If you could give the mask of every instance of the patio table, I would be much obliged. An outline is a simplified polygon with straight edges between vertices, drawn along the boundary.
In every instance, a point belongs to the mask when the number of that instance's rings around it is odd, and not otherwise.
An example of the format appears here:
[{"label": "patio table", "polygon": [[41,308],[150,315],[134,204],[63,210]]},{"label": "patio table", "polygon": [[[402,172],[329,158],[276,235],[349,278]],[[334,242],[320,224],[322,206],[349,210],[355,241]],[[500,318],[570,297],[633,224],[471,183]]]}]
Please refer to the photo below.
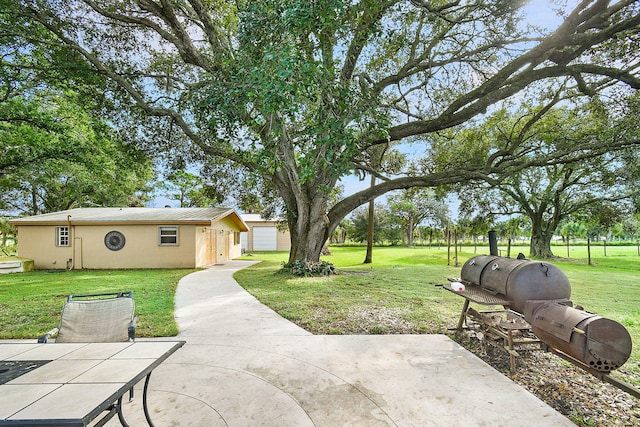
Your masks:
[{"label": "patio table", "polygon": [[0,343],[0,426],[86,426],[100,415],[105,415],[93,426],[102,426],[117,413],[122,426],[128,426],[122,413],[122,398],[136,384],[146,377],[143,392],[143,408],[148,424],[153,426],[147,407],[147,390],[151,372],[186,342],[182,341],[137,341],[117,343],[51,343],[47,344],[25,343]]}]

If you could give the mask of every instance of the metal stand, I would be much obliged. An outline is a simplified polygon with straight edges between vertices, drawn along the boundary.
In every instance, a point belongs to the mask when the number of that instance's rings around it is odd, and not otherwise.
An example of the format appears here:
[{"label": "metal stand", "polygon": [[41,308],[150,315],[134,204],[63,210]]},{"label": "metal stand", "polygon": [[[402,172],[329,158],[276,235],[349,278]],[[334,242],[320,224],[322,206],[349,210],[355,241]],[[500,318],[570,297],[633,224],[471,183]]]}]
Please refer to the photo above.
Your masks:
[{"label": "metal stand", "polygon": [[[515,373],[517,367],[516,358],[519,357],[518,349],[522,351],[527,350],[540,350],[541,341],[536,338],[528,338],[523,335],[531,332],[530,326],[520,315],[509,310],[500,310],[479,312],[470,307],[467,311],[467,315],[483,328],[489,337],[502,341],[502,345],[495,344],[495,341],[488,341],[489,343],[507,351],[510,361],[510,369],[511,373]],[[532,345],[537,346],[532,349]]]},{"label": "metal stand", "polygon": [[606,373],[595,370],[570,356],[554,348],[548,347],[548,350],[554,354],[584,370],[604,382],[606,382],[623,391],[637,398],[640,398],[640,390],[621,380],[617,379]]},{"label": "metal stand", "polygon": [[[462,310],[457,326],[457,330],[461,331],[470,318],[485,331],[487,335],[497,340],[502,340],[501,348],[508,352],[510,361],[510,369],[513,374],[517,367],[516,359],[519,355],[515,348],[524,348],[533,344],[541,344],[540,340],[536,338],[524,338],[520,337],[526,332],[530,332],[530,326],[519,314],[507,309],[480,312],[470,307],[470,302],[488,306],[509,306],[512,302],[490,293],[479,286],[465,284],[465,290],[461,291],[454,290],[450,284],[445,284],[443,288],[465,298]],[[453,281],[461,281],[458,279],[449,279]],[[488,343],[494,344],[493,340]]]},{"label": "metal stand", "polygon": [[123,427],[129,427],[128,423],[126,421],[122,412],[122,395],[118,400],[117,406],[117,410],[118,416],[120,422]]},{"label": "metal stand", "polygon": [[151,372],[150,371],[146,378],[144,386],[143,397],[143,406],[145,417],[150,427],[154,427],[154,425],[151,420],[150,417],[147,404],[147,394],[148,386],[151,374]]}]

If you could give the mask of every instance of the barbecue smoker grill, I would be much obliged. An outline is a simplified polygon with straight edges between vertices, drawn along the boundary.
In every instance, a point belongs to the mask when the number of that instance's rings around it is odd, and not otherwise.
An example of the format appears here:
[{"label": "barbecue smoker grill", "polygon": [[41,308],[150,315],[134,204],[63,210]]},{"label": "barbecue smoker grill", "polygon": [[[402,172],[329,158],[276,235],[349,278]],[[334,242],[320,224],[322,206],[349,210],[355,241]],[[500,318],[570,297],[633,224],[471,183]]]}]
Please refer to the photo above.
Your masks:
[{"label": "barbecue smoker grill", "polygon": [[[623,365],[631,355],[632,344],[630,334],[621,324],[575,307],[570,299],[571,291],[569,280],[559,268],[545,262],[501,257],[496,255],[481,255],[470,259],[462,266],[460,279],[448,279],[453,283],[443,286],[448,290],[466,299],[458,326],[460,331],[468,315],[483,322],[505,340],[505,347],[511,354],[512,370],[515,370],[514,331],[528,329],[550,350],[601,379],[611,383],[638,397],[640,392],[611,378],[607,374]],[[512,321],[491,322],[491,316],[485,316],[469,307],[469,301],[489,306],[502,305],[511,316]]]},{"label": "barbecue smoker grill", "polygon": [[513,259],[493,256],[478,256],[468,260],[462,267],[461,282],[470,288],[477,287],[492,295],[501,295],[505,300],[505,307],[522,314],[536,336],[546,344],[570,356],[597,371],[609,372],[622,366],[630,356],[632,345],[628,331],[619,323],[573,307],[570,299],[571,291],[569,281],[565,274],[553,265],[538,261]]}]

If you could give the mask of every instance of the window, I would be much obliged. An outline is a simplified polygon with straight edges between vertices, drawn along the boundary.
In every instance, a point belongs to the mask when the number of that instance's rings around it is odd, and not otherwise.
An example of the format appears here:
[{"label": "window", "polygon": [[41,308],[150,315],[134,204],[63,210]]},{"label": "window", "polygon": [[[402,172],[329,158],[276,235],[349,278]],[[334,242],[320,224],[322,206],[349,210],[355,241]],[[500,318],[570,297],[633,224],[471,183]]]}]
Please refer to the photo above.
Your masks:
[{"label": "window", "polygon": [[59,226],[61,227],[56,227],[56,246],[69,246],[69,227],[67,226]]},{"label": "window", "polygon": [[234,232],[234,245],[236,245],[240,244],[240,232]]},{"label": "window", "polygon": [[178,227],[159,227],[159,245],[178,245]]}]

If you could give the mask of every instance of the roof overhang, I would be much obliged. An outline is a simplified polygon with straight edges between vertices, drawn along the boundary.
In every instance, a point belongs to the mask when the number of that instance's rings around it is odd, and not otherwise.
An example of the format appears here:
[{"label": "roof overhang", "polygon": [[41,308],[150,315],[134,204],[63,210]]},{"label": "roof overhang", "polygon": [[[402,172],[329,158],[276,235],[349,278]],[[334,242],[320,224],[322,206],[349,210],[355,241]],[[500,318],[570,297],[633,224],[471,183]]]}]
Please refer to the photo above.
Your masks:
[{"label": "roof overhang", "polygon": [[211,226],[213,222],[227,218],[241,231],[249,231],[246,224],[234,209],[226,208],[174,208],[170,209],[164,208],[81,208],[15,219],[8,222],[15,226],[47,226],[76,225],[89,226],[112,225],[190,225]]}]

